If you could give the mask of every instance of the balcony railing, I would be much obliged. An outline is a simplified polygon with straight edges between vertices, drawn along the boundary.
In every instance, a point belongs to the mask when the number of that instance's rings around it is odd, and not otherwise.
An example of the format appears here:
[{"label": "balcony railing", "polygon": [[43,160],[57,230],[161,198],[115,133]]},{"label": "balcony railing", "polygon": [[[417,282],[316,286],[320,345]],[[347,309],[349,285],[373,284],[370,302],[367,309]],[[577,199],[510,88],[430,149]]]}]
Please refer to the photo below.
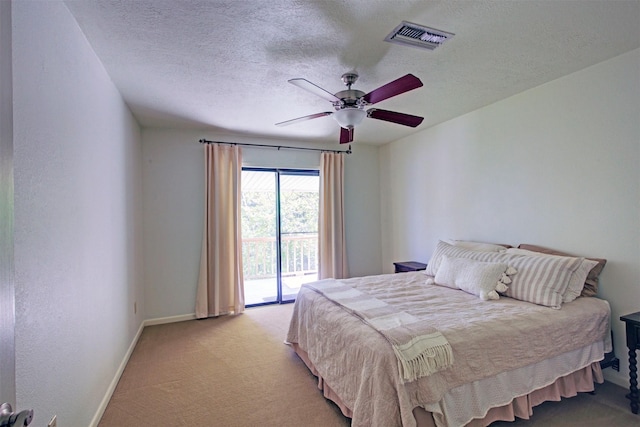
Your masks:
[{"label": "balcony railing", "polygon": [[[318,269],[318,234],[302,234],[282,235],[281,264],[283,277],[316,274]],[[247,238],[242,240],[243,260],[243,272],[245,280],[252,280],[276,277],[276,262],[277,250],[275,236],[265,238]]]}]

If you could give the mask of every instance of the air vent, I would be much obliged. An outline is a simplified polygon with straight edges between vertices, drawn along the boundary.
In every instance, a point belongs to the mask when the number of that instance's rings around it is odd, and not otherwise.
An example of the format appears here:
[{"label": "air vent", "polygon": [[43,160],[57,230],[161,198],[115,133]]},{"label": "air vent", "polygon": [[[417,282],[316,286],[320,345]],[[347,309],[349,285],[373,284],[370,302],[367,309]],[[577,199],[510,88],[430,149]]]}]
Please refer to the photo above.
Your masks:
[{"label": "air vent", "polygon": [[455,35],[454,34],[416,24],[404,21],[394,29],[384,40],[388,42],[416,47],[429,50],[433,50]]}]

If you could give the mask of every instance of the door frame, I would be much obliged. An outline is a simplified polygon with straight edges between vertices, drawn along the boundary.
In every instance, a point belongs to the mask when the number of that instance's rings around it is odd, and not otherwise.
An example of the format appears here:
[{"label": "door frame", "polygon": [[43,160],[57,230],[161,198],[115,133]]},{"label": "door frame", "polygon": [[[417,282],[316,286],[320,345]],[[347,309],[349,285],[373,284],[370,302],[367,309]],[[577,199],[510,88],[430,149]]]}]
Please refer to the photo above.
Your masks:
[{"label": "door frame", "polygon": [[274,304],[284,304],[296,302],[291,300],[282,301],[282,271],[281,248],[282,243],[281,226],[280,175],[296,175],[319,176],[319,169],[303,169],[281,168],[259,167],[242,167],[242,171],[269,172],[273,172],[276,179],[275,188],[275,198],[276,208],[275,212],[276,220],[276,246],[278,249],[276,253],[276,300],[267,302],[251,304],[247,307],[253,307]]},{"label": "door frame", "polygon": [[12,1],[0,1],[0,403],[6,402],[15,405],[16,401],[15,368],[15,299],[14,246],[14,193],[13,170],[13,91],[12,68],[12,32],[11,9]]}]

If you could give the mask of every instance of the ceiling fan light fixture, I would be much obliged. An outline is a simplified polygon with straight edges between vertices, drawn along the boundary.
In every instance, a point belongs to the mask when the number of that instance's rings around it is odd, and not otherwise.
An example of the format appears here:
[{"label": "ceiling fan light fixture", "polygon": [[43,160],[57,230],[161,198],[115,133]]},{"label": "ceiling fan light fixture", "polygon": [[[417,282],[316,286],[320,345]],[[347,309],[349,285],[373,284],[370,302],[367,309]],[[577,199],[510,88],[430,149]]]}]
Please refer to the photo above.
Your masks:
[{"label": "ceiling fan light fixture", "polygon": [[348,107],[336,111],[333,116],[340,126],[347,129],[351,129],[360,123],[366,117],[367,113],[363,109],[352,107]]}]

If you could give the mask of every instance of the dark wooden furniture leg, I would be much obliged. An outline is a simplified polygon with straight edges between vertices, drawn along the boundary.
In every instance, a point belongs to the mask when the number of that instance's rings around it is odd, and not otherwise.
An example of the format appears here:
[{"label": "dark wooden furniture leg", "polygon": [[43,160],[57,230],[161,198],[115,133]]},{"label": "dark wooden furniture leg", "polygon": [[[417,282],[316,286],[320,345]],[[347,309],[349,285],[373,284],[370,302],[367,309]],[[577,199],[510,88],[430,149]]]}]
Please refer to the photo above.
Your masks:
[{"label": "dark wooden furniture leg", "polygon": [[640,346],[640,312],[630,314],[619,318],[626,323],[626,337],[628,349],[629,361],[630,393],[626,396],[630,399],[631,410],[633,414],[638,414],[639,404],[637,365],[636,351]]},{"label": "dark wooden furniture leg", "polygon": [[634,414],[638,414],[639,405],[639,401],[637,375],[637,364],[636,353],[635,349],[629,349],[629,371],[630,381],[630,391],[629,398],[631,402],[631,410]]}]

